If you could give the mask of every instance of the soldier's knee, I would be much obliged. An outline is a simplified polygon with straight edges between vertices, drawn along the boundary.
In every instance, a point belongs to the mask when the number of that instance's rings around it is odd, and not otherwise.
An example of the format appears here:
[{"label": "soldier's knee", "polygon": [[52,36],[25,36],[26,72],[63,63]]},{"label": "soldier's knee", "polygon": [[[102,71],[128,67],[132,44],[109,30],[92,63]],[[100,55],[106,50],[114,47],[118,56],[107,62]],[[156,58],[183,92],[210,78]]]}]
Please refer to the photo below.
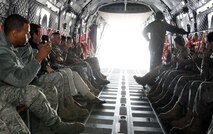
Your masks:
[{"label": "soldier's knee", "polygon": [[33,85],[29,85],[29,87],[28,85],[25,93],[25,101],[27,106],[29,106],[33,103],[35,99],[40,98],[38,97],[43,96],[44,98],[44,94],[41,92],[41,88],[38,87]]},{"label": "soldier's knee", "polygon": [[77,72],[73,71],[73,75],[75,76],[79,75]]},{"label": "soldier's knee", "polygon": [[0,133],[5,134],[9,134],[9,130],[6,124],[7,123],[4,123],[1,119],[0,122]]}]

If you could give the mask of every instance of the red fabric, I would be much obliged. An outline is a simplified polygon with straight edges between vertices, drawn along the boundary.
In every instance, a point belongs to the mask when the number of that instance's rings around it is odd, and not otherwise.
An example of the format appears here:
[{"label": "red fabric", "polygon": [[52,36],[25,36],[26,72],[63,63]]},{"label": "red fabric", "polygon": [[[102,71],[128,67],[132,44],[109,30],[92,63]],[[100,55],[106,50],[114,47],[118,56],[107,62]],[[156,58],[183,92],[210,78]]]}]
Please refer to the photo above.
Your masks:
[{"label": "red fabric", "polygon": [[195,33],[193,38],[193,42],[192,42],[195,47],[194,47],[196,52],[198,52],[198,48],[199,44],[198,34],[196,33]]},{"label": "red fabric", "polygon": [[186,47],[189,48],[190,48],[193,42],[193,39],[191,35],[190,37],[189,35],[188,40],[186,43]]},{"label": "red fabric", "polygon": [[95,49],[94,50],[94,45],[90,37],[91,30],[90,28],[88,32],[88,36],[89,48],[89,52],[94,53]]},{"label": "red fabric", "polygon": [[170,53],[170,47],[169,40],[169,36],[167,35],[165,36],[165,40],[164,47],[162,56],[161,60],[162,58],[162,63],[165,64],[166,64],[168,54]]},{"label": "red fabric", "polygon": [[204,31],[202,34],[201,40],[199,42],[198,52],[201,53],[203,53],[205,45],[205,43],[206,33]]},{"label": "red fabric", "polygon": [[86,34],[82,34],[80,38],[80,43],[82,43],[86,41]]},{"label": "red fabric", "polygon": [[0,23],[0,32],[2,32],[2,25]]},{"label": "red fabric", "polygon": [[83,52],[83,58],[82,56],[83,60],[87,58],[88,54],[88,48],[86,43],[81,43],[82,48]]}]

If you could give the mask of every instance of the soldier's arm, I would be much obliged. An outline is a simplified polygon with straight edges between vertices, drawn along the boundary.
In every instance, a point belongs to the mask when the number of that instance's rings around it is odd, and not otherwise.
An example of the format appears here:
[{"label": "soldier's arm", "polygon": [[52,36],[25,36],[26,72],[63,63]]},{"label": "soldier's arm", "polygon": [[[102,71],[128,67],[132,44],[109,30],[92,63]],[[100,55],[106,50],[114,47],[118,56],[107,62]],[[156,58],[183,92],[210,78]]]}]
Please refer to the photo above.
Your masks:
[{"label": "soldier's arm", "polygon": [[24,87],[28,85],[34,78],[38,72],[40,68],[40,63],[36,60],[34,59],[29,62],[29,63],[24,66],[17,62],[16,62],[17,60],[13,56],[12,58],[10,53],[3,53],[5,54],[0,54],[0,60],[1,64],[0,69],[0,80],[10,85],[17,87]]},{"label": "soldier's arm", "polygon": [[176,27],[177,26],[173,26],[167,23],[164,23],[166,30],[173,33],[186,34],[187,34],[189,33],[184,30],[184,29]]},{"label": "soldier's arm", "polygon": [[144,38],[148,41],[150,40],[148,34],[150,31],[151,26],[150,28],[151,23],[150,25],[149,23],[149,25],[145,27],[142,33],[143,33]]}]

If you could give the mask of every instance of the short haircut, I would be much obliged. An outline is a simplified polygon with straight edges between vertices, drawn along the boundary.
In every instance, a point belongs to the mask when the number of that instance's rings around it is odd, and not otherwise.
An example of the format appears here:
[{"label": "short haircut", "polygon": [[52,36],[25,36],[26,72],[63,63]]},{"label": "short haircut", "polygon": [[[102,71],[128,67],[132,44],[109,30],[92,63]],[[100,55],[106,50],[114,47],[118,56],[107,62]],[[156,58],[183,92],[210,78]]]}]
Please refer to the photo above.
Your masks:
[{"label": "short haircut", "polygon": [[161,11],[157,11],[159,12],[156,12],[155,17],[155,19],[160,20],[164,19],[164,15]]},{"label": "short haircut", "polygon": [[26,25],[26,23],[29,24],[29,23],[25,18],[20,15],[16,14],[13,14],[9,16],[5,19],[3,26],[4,26],[4,31],[7,36],[11,31],[15,30],[20,31],[21,31],[25,23]]},{"label": "short haircut", "polygon": [[207,41],[209,42],[213,42],[213,32],[211,32],[207,34]]},{"label": "short haircut", "polygon": [[31,23],[30,26],[30,34],[32,39],[34,33],[37,34],[38,34],[38,29],[42,28],[41,27],[41,26],[37,24]]},{"label": "short haircut", "polygon": [[52,36],[60,35],[60,33],[59,32],[56,32],[52,33]]},{"label": "short haircut", "polygon": [[67,36],[67,41],[68,41],[72,42],[72,38],[69,36]]},{"label": "short haircut", "polygon": [[181,46],[185,46],[185,41],[182,36],[177,36],[174,40],[175,42]]},{"label": "short haircut", "polygon": [[66,36],[62,35],[61,37],[61,41],[66,42],[67,38]]}]

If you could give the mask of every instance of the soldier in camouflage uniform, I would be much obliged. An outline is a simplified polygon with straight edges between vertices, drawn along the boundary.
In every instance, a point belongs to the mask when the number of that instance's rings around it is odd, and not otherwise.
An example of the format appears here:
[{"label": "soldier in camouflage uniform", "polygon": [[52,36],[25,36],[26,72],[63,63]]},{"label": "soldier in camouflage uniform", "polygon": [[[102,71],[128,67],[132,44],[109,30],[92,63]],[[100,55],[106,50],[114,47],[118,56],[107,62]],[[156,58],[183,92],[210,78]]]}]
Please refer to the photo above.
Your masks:
[{"label": "soldier in camouflage uniform", "polygon": [[[207,47],[205,51],[204,51],[201,69],[201,77],[203,81],[197,82],[198,83],[196,87],[190,89],[192,93],[192,94],[189,93],[185,95],[186,97],[185,102],[187,102],[187,97],[189,101],[189,107],[187,108],[190,108],[192,112],[191,116],[187,116],[187,113],[184,121],[188,120],[188,122],[178,122],[182,124],[185,123],[189,123],[183,127],[175,128],[171,131],[178,134],[181,133],[186,134],[190,133],[201,134],[206,134],[211,121],[212,116],[213,112],[212,113],[213,106],[212,104],[213,100],[212,98],[213,94],[212,90],[213,84],[212,79],[213,81],[213,61],[211,56],[213,51],[213,32],[210,32],[207,36]],[[173,110],[173,113],[178,111],[177,110]],[[173,108],[178,110],[177,106]],[[184,99],[181,100],[184,102]]]},{"label": "soldier in camouflage uniform", "polygon": [[[25,133],[29,133],[29,130],[25,128],[27,128],[25,124],[22,120],[20,116],[13,107],[12,107],[8,104],[4,102],[0,101],[0,134],[9,134],[13,132],[19,133],[17,132],[19,131],[13,131],[13,129],[16,130],[20,130],[18,129],[22,130],[19,132],[24,131]],[[7,124],[2,120],[7,120],[8,124]],[[11,118],[7,118],[8,116],[8,112],[9,113]],[[11,124],[15,124],[14,126],[10,126]],[[6,117],[6,119],[4,119],[5,117]],[[8,123],[11,122],[13,123]]]},{"label": "soldier in camouflage uniform", "polygon": [[[162,73],[159,78],[160,80],[158,84],[158,86],[157,90],[154,91],[154,93],[148,95],[149,99],[153,102],[159,99],[153,99],[153,97],[159,96],[159,93],[161,92],[162,94],[160,95],[161,96],[167,91],[165,91],[168,87],[170,84],[172,79],[174,79],[177,75],[182,74],[186,72],[185,70],[177,69],[181,66],[180,62],[187,59],[188,57],[189,51],[185,46],[185,42],[183,38],[184,37],[178,36],[174,39],[176,51],[176,53],[172,61],[174,61],[170,63],[170,69],[163,72]],[[134,76],[137,82],[137,80],[141,80],[142,76],[141,78]],[[163,65],[162,68],[164,68]],[[156,72],[155,69],[154,72]],[[147,76],[143,77],[146,78],[146,77]],[[160,98],[162,97],[158,97]],[[165,90],[162,90],[163,89]]]},{"label": "soldier in camouflage uniform", "polygon": [[[156,66],[161,65],[162,61],[161,60],[165,38],[166,31],[169,31],[174,33],[187,34],[187,32],[183,29],[181,29],[177,27],[173,26],[169,24],[165,21],[164,16],[162,12],[158,11],[159,12],[156,12],[155,18],[156,20],[152,22],[144,28],[143,33],[144,36],[147,41],[151,41],[149,42],[150,58],[150,70],[154,69]],[[150,39],[149,36],[148,36],[149,34],[147,33],[150,33]]]},{"label": "soldier in camouflage uniform", "polygon": [[[47,85],[54,85],[57,87],[59,95],[59,108],[58,112],[60,116],[64,119],[68,120],[72,120],[78,118],[78,117],[82,118],[88,115],[89,113],[87,109],[84,109],[79,107],[75,104],[73,99],[72,96],[77,95],[78,91],[85,97],[91,100],[96,100],[96,102],[101,102],[94,94],[90,92],[90,90],[86,85],[78,74],[78,73],[72,71],[71,69],[67,68],[62,68],[57,71],[53,70],[49,65],[48,63],[48,59],[45,59],[46,62],[42,62],[42,68],[39,73],[38,72],[37,79],[32,83],[34,84],[44,88],[44,89],[48,89],[50,87]],[[39,25],[35,24],[31,24],[30,26],[31,32],[30,30],[31,37],[29,41],[31,46],[36,50],[34,51],[39,50],[39,46],[41,34],[41,28]],[[29,48],[22,52],[22,53],[32,55],[32,50],[30,46]],[[29,61],[24,61],[28,63],[31,59],[28,58]],[[49,92],[45,91],[48,96]],[[41,44],[40,46],[41,46],[45,44]],[[53,97],[49,99],[52,100]],[[29,56],[32,57],[34,56]]]},{"label": "soldier in camouflage uniform", "polygon": [[[40,64],[43,59],[47,57],[47,56],[51,50],[51,46],[47,45],[42,46],[37,54],[33,60],[24,65],[19,56],[15,53],[18,47],[22,47],[27,41],[29,37],[29,25],[28,21],[19,15],[15,14],[9,16],[4,23],[4,31],[0,35],[0,61],[2,64],[0,67],[0,93],[1,91],[0,97],[3,102],[5,102],[13,107],[24,105],[30,109],[46,126],[50,127],[53,132],[58,133],[68,133],[72,132],[76,133],[84,131],[84,125],[80,123],[66,123],[62,122],[56,111],[52,108],[47,100],[45,95],[41,91],[43,90],[37,86],[29,85],[34,78],[38,72],[40,68]],[[7,119],[11,118],[9,113],[1,120],[6,123],[7,127],[11,122]],[[20,130],[20,128],[12,132],[25,133],[30,133],[25,131],[25,129]],[[11,124],[14,128],[17,124]]]}]

